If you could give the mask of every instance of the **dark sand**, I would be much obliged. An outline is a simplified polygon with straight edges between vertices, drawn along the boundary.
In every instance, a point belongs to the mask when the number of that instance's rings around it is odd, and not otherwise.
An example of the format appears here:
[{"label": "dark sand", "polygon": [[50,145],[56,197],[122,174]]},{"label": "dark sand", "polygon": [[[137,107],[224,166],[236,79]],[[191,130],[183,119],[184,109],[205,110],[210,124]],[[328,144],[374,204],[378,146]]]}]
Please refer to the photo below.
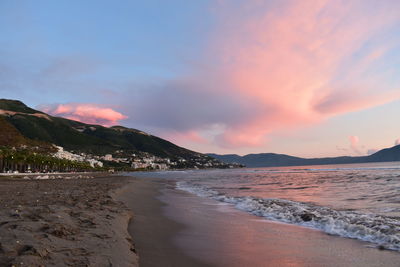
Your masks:
[{"label": "dark sand", "polygon": [[143,178],[139,179],[133,178],[131,182],[120,195],[125,203],[133,210],[135,216],[129,227],[129,232],[134,238],[135,245],[139,254],[139,265],[144,266],[288,266],[364,266],[400,266],[400,252],[384,251],[369,247],[370,243],[328,235],[319,231],[291,225],[271,222],[237,210],[228,205],[224,205],[212,200],[202,198],[174,189],[174,184],[168,181]]},{"label": "dark sand", "polygon": [[137,266],[137,256],[133,251],[133,247],[127,230],[127,226],[132,214],[123,204],[114,200],[116,190],[126,184],[127,178],[100,174],[65,174],[61,175],[40,175],[40,178],[58,178],[49,180],[38,180],[33,176],[12,179],[4,176],[0,178],[0,266]]},{"label": "dark sand", "polygon": [[185,226],[170,219],[163,215],[164,204],[156,198],[159,194],[159,189],[167,185],[156,180],[150,182],[131,177],[131,183],[122,190],[118,195],[118,199],[122,201],[134,212],[134,216],[128,228],[128,232],[134,237],[134,244],[139,256],[139,265],[142,267],[170,267],[186,266],[184,267],[208,266],[206,263],[186,255],[178,246],[174,244],[173,239],[178,233],[185,229]]}]

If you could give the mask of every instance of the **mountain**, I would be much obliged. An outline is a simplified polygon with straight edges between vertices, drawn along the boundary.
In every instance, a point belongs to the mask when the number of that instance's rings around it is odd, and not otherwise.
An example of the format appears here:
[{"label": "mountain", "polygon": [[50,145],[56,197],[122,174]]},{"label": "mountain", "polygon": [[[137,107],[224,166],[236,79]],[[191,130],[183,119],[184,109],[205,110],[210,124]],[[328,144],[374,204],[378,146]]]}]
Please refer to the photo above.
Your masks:
[{"label": "mountain", "polygon": [[153,155],[162,158],[169,158],[178,163],[180,167],[192,167],[196,166],[213,167],[228,167],[218,161],[229,164],[238,163],[250,167],[294,166],[305,165],[339,164],[373,162],[400,161],[400,145],[379,151],[369,156],[354,157],[313,158],[309,159],[274,153],[251,154],[243,156],[233,154],[225,155],[210,154],[206,155],[180,147],[170,142],[142,131],[121,126],[105,127],[98,125],[87,124],[59,117],[55,117],[29,107],[17,100],[0,99],[0,147],[31,147],[40,152],[47,151],[54,151],[53,145],[62,146],[65,150],[80,153],[90,154],[100,156],[117,153],[120,158],[140,154]]},{"label": "mountain", "polygon": [[391,148],[386,148],[368,156],[352,157],[347,156],[326,158],[310,158],[312,159],[289,156],[289,155],[271,153],[249,154],[244,156],[240,156],[235,154],[220,155],[216,154],[209,154],[207,155],[226,163],[236,163],[245,165],[247,167],[267,167],[290,166],[315,165],[343,164],[358,163],[383,162],[396,161],[400,161],[400,144]]},{"label": "mountain", "polygon": [[379,162],[396,161],[400,161],[400,145],[397,145],[391,148],[387,148],[379,151],[367,157],[370,163],[371,162]]},{"label": "mountain", "polygon": [[55,152],[55,147],[48,143],[27,138],[20,133],[16,128],[3,117],[0,112],[0,147],[34,147],[36,152],[42,153]]},{"label": "mountain", "polygon": [[19,132],[14,126],[6,121],[4,117],[0,116],[0,130],[1,128],[0,135],[0,146],[13,146],[26,145],[27,143],[27,139],[21,134]]},{"label": "mountain", "polygon": [[53,144],[63,147],[65,150],[80,153],[99,155],[118,153],[121,157],[139,153],[147,153],[162,158],[181,159],[182,162],[193,160],[205,159],[217,162],[213,159],[203,154],[192,151],[178,146],[170,142],[160,138],[135,129],[131,129],[120,126],[115,126],[110,128],[97,125],[87,124],[59,117],[54,117],[37,110],[30,108],[20,101],[14,100],[0,99],[0,146],[14,146],[18,145],[39,146],[50,146]]}]

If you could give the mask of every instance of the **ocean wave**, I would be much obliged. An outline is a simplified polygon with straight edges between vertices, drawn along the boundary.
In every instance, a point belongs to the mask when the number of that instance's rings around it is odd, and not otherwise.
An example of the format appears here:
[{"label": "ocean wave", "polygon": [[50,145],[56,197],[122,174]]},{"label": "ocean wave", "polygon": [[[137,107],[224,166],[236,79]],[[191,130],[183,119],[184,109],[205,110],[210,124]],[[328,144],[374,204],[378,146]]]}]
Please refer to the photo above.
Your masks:
[{"label": "ocean wave", "polygon": [[354,211],[340,211],[325,207],[299,202],[281,199],[248,197],[233,197],[222,194],[215,190],[191,183],[181,181],[176,184],[176,188],[203,197],[211,198],[218,201],[232,204],[238,209],[271,220],[304,226],[319,230],[334,235],[370,242],[382,248],[400,251],[400,222],[398,218],[391,217],[373,214],[365,214]]}]

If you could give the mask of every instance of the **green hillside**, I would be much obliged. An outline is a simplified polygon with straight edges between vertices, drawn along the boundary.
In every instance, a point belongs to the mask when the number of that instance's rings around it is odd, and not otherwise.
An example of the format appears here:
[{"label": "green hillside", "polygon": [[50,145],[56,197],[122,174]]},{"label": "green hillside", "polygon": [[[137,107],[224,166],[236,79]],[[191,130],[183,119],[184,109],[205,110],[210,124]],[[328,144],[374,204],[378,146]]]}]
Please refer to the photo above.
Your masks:
[{"label": "green hillside", "polygon": [[39,113],[43,113],[41,112],[30,108],[20,101],[16,100],[0,99],[0,108],[1,110],[5,110],[17,112],[21,112],[30,114]]},{"label": "green hillside", "polygon": [[[54,117],[28,107],[24,103],[14,100],[0,99],[0,110],[3,110],[0,122],[8,126],[8,128],[2,128],[3,135],[12,131],[16,139],[31,140],[61,146],[70,151],[101,155],[112,153],[123,150],[126,154],[138,152],[146,152],[156,156],[163,157],[190,159],[200,157],[209,157],[202,154],[185,149],[165,140],[134,129],[131,129],[120,126],[116,126],[108,128],[98,125],[91,125],[58,117]],[[18,143],[23,141],[14,141]]]},{"label": "green hillside", "polygon": [[13,125],[6,121],[5,117],[0,116],[0,147],[5,146],[14,146],[25,145],[27,144],[27,140],[19,132]]}]

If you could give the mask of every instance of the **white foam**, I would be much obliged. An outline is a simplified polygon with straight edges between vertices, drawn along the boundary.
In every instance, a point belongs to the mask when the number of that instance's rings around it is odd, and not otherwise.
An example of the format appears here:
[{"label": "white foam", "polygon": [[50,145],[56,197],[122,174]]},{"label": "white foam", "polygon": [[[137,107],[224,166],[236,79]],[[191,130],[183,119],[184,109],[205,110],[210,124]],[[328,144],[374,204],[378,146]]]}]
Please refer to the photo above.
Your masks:
[{"label": "white foam", "polygon": [[182,181],[177,183],[177,189],[183,190],[197,195],[203,197],[211,198],[221,202],[232,204],[238,209],[271,220],[304,226],[321,230],[330,234],[367,241],[389,249],[400,251],[400,219],[373,214],[365,214],[353,211],[338,211],[330,208],[282,199],[274,199],[250,197],[234,197],[223,195],[216,191],[199,185],[191,184]]}]

